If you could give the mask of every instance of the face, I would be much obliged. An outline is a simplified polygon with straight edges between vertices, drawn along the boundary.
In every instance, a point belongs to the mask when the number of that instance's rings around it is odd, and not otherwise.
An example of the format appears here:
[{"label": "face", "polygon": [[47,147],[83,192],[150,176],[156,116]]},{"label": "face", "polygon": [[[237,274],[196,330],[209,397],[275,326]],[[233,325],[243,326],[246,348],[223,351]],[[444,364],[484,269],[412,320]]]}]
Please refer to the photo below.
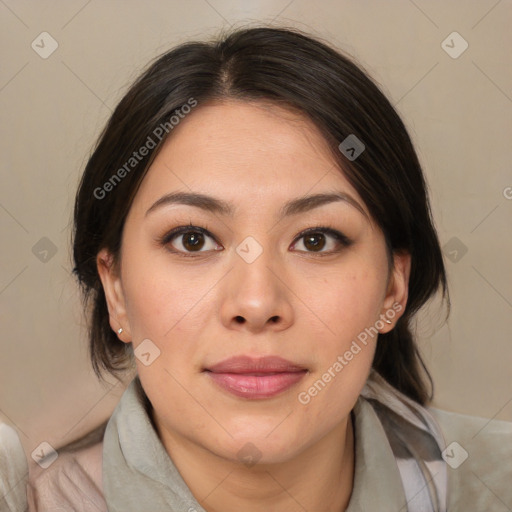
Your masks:
[{"label": "face", "polygon": [[254,444],[263,462],[287,461],[317,442],[347,420],[370,371],[376,344],[376,331],[390,331],[406,305],[409,258],[396,256],[390,273],[383,234],[371,220],[365,205],[333,160],[324,140],[311,121],[279,108],[233,101],[199,106],[175,128],[146,175],[130,209],[123,231],[120,268],[110,265],[107,251],[98,254],[98,267],[107,297],[112,329],[124,328],[119,338],[134,345],[140,379],[154,409],[153,413],[161,436],[189,443],[234,462]]}]

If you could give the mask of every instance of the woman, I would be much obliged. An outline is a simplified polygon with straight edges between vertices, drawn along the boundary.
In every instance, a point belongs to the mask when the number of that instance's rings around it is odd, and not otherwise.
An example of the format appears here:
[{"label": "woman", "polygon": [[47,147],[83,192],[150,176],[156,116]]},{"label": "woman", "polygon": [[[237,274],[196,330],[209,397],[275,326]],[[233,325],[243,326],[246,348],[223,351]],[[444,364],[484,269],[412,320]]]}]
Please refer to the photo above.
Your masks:
[{"label": "woman", "polygon": [[420,165],[404,125],[384,95],[358,66],[324,43],[293,30],[258,28],[236,31],[211,43],[187,43],[163,55],[137,80],[114,111],[86,167],[75,201],[74,269],[90,307],[90,344],[93,367],[100,377],[104,370],[118,376],[135,366],[137,373],[108,422],[85,447],[64,449],[51,468],[31,474],[28,496],[31,510],[61,509],[127,511],[365,511],[501,510],[511,506],[512,426],[508,423],[461,416],[427,407],[433,396],[424,380],[430,380],[410,328],[412,316],[439,290],[449,305],[445,271]]}]

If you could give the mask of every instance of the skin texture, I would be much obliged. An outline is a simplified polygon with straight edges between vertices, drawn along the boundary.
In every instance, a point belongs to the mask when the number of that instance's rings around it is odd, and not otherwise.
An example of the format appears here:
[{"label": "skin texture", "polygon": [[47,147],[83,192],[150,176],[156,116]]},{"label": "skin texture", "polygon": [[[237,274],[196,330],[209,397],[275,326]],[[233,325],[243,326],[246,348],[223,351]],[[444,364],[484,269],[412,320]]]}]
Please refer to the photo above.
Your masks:
[{"label": "skin texture", "polygon": [[[111,256],[105,249],[98,254],[98,267],[107,298],[112,329],[124,328],[119,339],[136,347],[147,338],[162,352],[148,367],[137,360],[137,369],[143,386],[154,408],[153,417],[162,442],[194,495],[208,512],[253,511],[344,510],[351,496],[354,468],[354,444],[351,411],[368,377],[378,337],[373,337],[334,378],[305,405],[298,400],[299,393],[308,390],[348,350],[358,335],[398,304],[405,310],[411,258],[405,254],[394,256],[393,271],[389,272],[384,236],[372,221],[362,200],[333,161],[324,139],[308,119],[283,109],[261,103],[230,101],[200,105],[175,128],[145,177],[130,210],[123,233],[120,266],[113,265]],[[234,355],[278,355],[309,370],[298,384],[273,398],[253,400],[234,396],[219,388],[203,369]],[[176,191],[207,194],[231,203],[235,209],[233,217],[182,204],[165,205],[145,213],[163,195]],[[366,215],[347,202],[332,202],[279,220],[279,210],[286,201],[307,195],[337,191],[351,195]],[[189,235],[178,235],[164,247],[158,240],[175,227],[191,224],[209,230],[195,253]],[[305,229],[326,225],[341,232],[353,242],[345,247],[329,234],[316,234],[317,249],[298,236]],[[247,236],[253,237],[264,251],[250,264],[235,251]],[[255,465],[243,465],[239,453],[243,448],[259,459]],[[380,332],[391,331],[400,315],[398,311],[390,324],[380,322]]]}]

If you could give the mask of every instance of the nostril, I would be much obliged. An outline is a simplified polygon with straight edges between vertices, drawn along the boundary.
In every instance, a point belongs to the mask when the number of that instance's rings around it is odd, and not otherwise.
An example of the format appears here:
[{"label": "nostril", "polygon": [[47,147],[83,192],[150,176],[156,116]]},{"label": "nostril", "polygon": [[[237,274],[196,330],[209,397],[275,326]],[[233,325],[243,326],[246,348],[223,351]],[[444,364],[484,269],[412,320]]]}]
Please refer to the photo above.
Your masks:
[{"label": "nostril", "polygon": [[244,323],[245,320],[244,319],[242,316],[236,316],[235,319],[237,323]]}]

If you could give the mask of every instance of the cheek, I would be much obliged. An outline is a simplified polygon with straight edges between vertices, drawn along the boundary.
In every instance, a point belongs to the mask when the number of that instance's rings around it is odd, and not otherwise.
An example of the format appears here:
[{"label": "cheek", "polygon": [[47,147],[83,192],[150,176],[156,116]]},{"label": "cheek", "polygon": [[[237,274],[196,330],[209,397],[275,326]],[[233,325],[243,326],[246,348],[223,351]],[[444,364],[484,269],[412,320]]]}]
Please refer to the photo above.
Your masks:
[{"label": "cheek", "polygon": [[134,341],[146,338],[159,340],[166,343],[178,335],[182,335],[191,330],[195,331],[201,327],[201,322],[205,321],[204,309],[208,299],[207,291],[214,285],[214,278],[210,279],[200,272],[182,272],[178,271],[162,258],[154,258],[150,264],[140,264],[135,253],[123,263],[125,276],[123,279],[127,312]]},{"label": "cheek", "polygon": [[150,340],[157,348],[149,344],[151,355],[159,354],[149,365],[145,365],[143,360],[136,359],[138,373],[148,394],[160,408],[166,405],[159,402],[161,395],[175,397],[175,413],[187,407],[187,395],[182,393],[180,383],[187,382],[195,367],[191,366],[197,357],[201,337],[198,334],[206,330],[208,299],[207,292],[215,282],[199,272],[180,272],[171,268],[167,262],[155,257],[149,264],[140,264],[140,261],[150,261],[138,257],[135,250],[123,263],[125,302],[135,352],[143,340]]},{"label": "cheek", "polygon": [[322,277],[311,290],[316,291],[309,291],[304,298],[304,302],[311,305],[311,310],[317,312],[330,336],[342,344],[353,338],[367,327],[373,324],[378,319],[385,286],[385,278],[378,269],[360,265],[345,266],[337,272],[332,273],[327,277]]},{"label": "cheek", "polygon": [[320,422],[327,429],[337,424],[353,407],[365,383],[371,367],[375,352],[377,336],[370,328],[374,326],[379,314],[384,284],[383,279],[378,271],[365,269],[357,270],[353,269],[349,272],[340,272],[331,279],[322,278],[317,284],[318,293],[309,297],[312,304],[316,300],[324,326],[322,333],[318,332],[316,338],[321,341],[314,352],[315,363],[311,374],[299,391],[298,400],[313,423]]}]

